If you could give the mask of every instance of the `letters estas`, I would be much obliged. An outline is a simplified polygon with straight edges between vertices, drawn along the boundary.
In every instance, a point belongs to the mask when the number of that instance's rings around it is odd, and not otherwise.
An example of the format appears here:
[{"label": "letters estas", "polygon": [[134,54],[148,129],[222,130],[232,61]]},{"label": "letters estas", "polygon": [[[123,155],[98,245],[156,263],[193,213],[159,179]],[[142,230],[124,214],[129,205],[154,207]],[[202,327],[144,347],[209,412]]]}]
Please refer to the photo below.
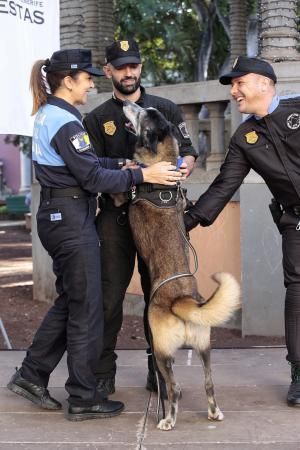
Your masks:
[{"label": "letters estas", "polygon": [[9,1],[9,4],[0,2],[0,13],[9,14],[18,18],[24,21],[28,21],[35,24],[39,25],[44,23],[44,15],[43,11],[37,10],[30,11],[29,7],[24,7],[20,5],[14,1]]}]

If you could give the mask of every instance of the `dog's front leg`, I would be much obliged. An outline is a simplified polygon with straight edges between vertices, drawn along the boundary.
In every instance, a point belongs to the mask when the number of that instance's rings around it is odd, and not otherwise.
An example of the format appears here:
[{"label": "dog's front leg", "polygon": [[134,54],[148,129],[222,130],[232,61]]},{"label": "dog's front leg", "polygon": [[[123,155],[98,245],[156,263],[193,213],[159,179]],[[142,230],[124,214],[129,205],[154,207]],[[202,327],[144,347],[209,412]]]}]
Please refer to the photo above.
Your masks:
[{"label": "dog's front leg", "polygon": [[167,431],[173,429],[175,425],[177,416],[178,408],[178,401],[180,397],[181,393],[180,386],[176,382],[174,376],[172,367],[172,363],[173,359],[169,357],[162,357],[155,354],[157,364],[160,371],[166,383],[167,390],[168,396],[168,411],[167,416],[158,423],[157,428]]}]

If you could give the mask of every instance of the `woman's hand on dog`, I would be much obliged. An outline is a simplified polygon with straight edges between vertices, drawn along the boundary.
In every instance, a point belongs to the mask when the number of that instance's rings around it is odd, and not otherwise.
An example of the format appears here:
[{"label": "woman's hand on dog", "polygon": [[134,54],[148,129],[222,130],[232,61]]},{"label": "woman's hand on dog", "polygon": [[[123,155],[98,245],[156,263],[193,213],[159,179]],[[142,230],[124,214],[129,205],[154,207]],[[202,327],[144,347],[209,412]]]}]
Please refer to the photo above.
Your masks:
[{"label": "woman's hand on dog", "polygon": [[[181,167],[180,171],[176,171],[176,167],[169,162],[163,162],[159,162],[152,165],[148,167],[142,169],[144,180],[144,182],[161,184],[168,185],[176,185],[176,182],[185,179],[184,175],[182,176]],[[182,167],[184,164],[182,162]],[[184,167],[182,170],[185,170]]]}]

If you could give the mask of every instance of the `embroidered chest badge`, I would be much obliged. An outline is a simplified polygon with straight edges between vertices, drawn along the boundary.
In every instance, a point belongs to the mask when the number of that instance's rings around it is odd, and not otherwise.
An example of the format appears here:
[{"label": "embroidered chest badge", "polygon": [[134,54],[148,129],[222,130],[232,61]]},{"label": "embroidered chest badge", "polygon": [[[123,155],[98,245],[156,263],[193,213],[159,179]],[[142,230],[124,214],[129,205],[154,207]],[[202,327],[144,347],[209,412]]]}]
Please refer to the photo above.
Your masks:
[{"label": "embroidered chest badge", "polygon": [[115,134],[116,130],[116,126],[114,122],[115,121],[108,121],[103,124],[105,133],[108,135],[113,136]]},{"label": "embroidered chest badge", "polygon": [[296,113],[291,113],[287,118],[287,124],[288,128],[293,129],[291,130],[298,129],[300,126],[300,114]]},{"label": "embroidered chest badge", "polygon": [[246,142],[249,144],[255,144],[257,141],[259,137],[256,132],[257,131],[253,131],[249,132],[245,134]]}]

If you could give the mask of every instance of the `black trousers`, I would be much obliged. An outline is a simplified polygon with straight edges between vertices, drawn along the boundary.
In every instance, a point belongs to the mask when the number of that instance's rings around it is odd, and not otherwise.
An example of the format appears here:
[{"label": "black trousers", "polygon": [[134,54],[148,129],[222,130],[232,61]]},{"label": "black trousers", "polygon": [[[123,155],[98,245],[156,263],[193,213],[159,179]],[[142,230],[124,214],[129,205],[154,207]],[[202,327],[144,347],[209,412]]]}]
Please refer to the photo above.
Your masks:
[{"label": "black trousers", "polygon": [[102,349],[103,327],[103,312],[100,267],[100,248],[95,223],[96,199],[92,197],[85,197],[79,198],[65,197],[42,200],[37,215],[38,234],[43,245],[53,259],[53,269],[57,278],[56,285],[58,296],[39,328],[22,364],[21,373],[27,380],[46,387],[51,373],[57,365],[66,350],[69,376],[65,386],[69,394],[69,404],[81,406],[90,406],[98,403],[101,398],[96,389],[95,367],[99,359]]},{"label": "black trousers", "polygon": [[285,332],[287,351],[287,361],[300,364],[300,231],[296,230],[296,227],[300,220],[300,217],[298,217],[293,214],[285,213],[282,217],[278,226],[282,235],[283,268],[284,276],[284,283],[286,288],[285,307]]},{"label": "black trousers", "polygon": [[[114,377],[116,372],[116,361],[117,357],[115,350],[118,334],[121,328],[123,317],[123,303],[125,294],[133,274],[136,254],[137,254],[128,220],[128,204],[119,207],[115,207],[111,200],[107,200],[106,205],[101,211],[97,218],[97,228],[101,242],[101,259],[104,314],[104,326],[103,351],[97,365],[96,374],[96,378],[107,378]],[[141,278],[141,283],[144,296],[145,305],[144,314],[144,328],[146,338],[149,344],[148,325],[148,319],[147,319],[151,285],[147,268],[141,257],[137,255],[138,261],[138,268]]]}]

